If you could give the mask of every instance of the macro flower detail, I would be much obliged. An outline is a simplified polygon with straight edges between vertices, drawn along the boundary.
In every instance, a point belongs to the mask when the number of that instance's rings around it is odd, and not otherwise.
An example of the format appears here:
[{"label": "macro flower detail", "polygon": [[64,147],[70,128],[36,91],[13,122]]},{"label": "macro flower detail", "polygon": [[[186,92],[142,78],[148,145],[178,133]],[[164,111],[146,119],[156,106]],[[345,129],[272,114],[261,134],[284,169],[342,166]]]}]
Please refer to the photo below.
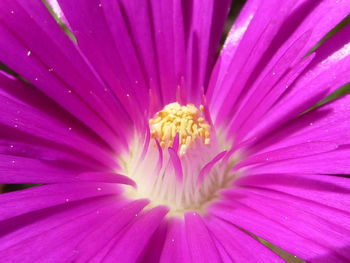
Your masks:
[{"label": "macro flower detail", "polygon": [[31,188],[0,194],[0,262],[98,263],[103,262],[194,262],[286,262],[272,246],[306,262],[350,262],[349,166],[350,148],[350,95],[328,97],[349,83],[350,51],[349,0],[266,0],[247,0],[221,46],[221,41],[232,2],[228,0],[73,0],[43,1],[1,0],[0,5],[0,60],[3,66],[0,75],[0,184],[36,184]]},{"label": "macro flower detail", "polygon": [[191,104],[181,106],[178,102],[167,105],[153,117],[149,121],[149,134],[146,143],[135,147],[131,147],[130,153],[122,161],[125,165],[122,173],[126,174],[136,182],[138,188],[127,190],[127,196],[133,198],[149,198],[152,205],[166,205],[170,210],[168,214],[181,217],[186,211],[204,212],[206,205],[216,198],[218,191],[228,186],[235,174],[228,169],[232,167],[233,159],[224,148],[229,147],[229,143],[224,144],[220,139],[210,123],[206,121],[211,119],[202,104],[198,108]]},{"label": "macro flower detail", "polygon": [[204,110],[204,106],[200,104],[200,111],[192,104],[182,106],[177,102],[166,105],[163,110],[157,113],[155,117],[149,120],[151,135],[158,141],[160,141],[160,146],[164,148],[173,146],[174,140],[179,133],[178,143],[180,144],[180,155],[185,154],[188,148],[197,138],[201,138],[204,144],[208,145],[210,142],[210,126],[203,117],[199,113]]}]

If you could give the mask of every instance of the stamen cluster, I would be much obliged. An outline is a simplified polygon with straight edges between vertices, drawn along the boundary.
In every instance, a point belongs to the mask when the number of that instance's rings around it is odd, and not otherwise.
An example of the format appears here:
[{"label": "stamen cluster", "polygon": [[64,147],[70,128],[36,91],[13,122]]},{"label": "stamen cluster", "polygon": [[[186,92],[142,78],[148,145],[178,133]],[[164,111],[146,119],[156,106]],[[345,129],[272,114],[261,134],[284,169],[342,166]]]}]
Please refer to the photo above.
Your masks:
[{"label": "stamen cluster", "polygon": [[151,119],[149,121],[151,137],[157,139],[163,149],[172,146],[177,134],[179,135],[179,142],[180,146],[179,151],[180,155],[183,155],[193,142],[200,138],[205,145],[210,144],[210,125],[207,123],[202,114],[204,109],[203,105],[199,106],[199,111],[192,103],[182,107],[179,103],[175,102],[174,103],[168,104]]}]

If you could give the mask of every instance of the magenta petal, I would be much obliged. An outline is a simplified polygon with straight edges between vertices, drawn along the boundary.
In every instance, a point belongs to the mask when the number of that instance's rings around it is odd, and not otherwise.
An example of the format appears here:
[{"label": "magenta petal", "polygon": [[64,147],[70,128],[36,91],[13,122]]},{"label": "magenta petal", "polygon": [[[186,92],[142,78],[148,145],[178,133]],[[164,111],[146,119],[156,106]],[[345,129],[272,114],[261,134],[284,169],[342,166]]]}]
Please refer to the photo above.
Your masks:
[{"label": "magenta petal", "polygon": [[[263,80],[267,80],[268,73],[275,73],[275,77],[294,65],[303,58],[306,54],[322,37],[325,33],[329,31],[349,13],[350,7],[348,1],[342,1],[336,4],[332,1],[284,1],[281,5],[281,1],[262,1],[258,3],[250,1],[246,11],[250,16],[245,15],[239,30],[233,30],[232,35],[228,37],[227,44],[224,48],[223,57],[219,58],[218,63],[212,77],[212,83],[217,83],[211,85],[208,94],[211,108],[215,121],[226,124],[242,105],[242,101],[246,100],[246,95],[251,93]],[[301,85],[292,93],[299,98],[291,102],[291,96],[286,101],[290,107],[292,103],[296,112],[287,118],[294,117],[309,107],[327,94],[347,81],[345,75],[345,58],[343,64],[335,67],[340,74],[338,78],[332,80],[329,73],[311,83]],[[339,42],[348,43],[348,30],[342,30],[326,43],[333,43],[328,46],[328,54],[320,48],[318,53],[323,53],[321,57],[325,58],[341,47]],[[287,106],[282,100],[279,105],[285,110],[275,109],[274,113],[279,112],[288,113]],[[345,47],[338,55],[333,56],[334,60],[344,57],[348,52]],[[320,65],[319,68],[327,69],[334,61],[327,61],[328,66]],[[306,74],[310,67],[303,74],[302,78],[306,77],[310,78],[313,74]],[[269,90],[274,87],[269,83],[263,91]],[[234,42],[231,54],[230,52],[230,42]],[[318,91],[309,86],[318,85]],[[275,66],[284,61],[286,63],[275,68]],[[292,47],[294,51],[288,54],[288,50]],[[324,94],[319,90],[328,89]],[[328,17],[328,12],[332,13],[332,17]],[[316,54],[316,61],[321,62],[317,58],[319,54]],[[299,108],[294,104],[302,104]],[[262,121],[258,126],[262,125],[266,121]],[[249,132],[249,126],[244,129]],[[251,133],[252,138],[257,133]],[[252,120],[250,125],[255,125]],[[223,58],[228,62],[222,62]],[[255,105],[248,105],[254,108]],[[306,108],[300,109],[303,105]]]},{"label": "magenta petal", "polygon": [[[264,217],[268,218],[276,222],[280,225],[289,229],[296,233],[300,236],[313,242],[330,251],[333,251],[336,256],[350,261],[350,255],[341,249],[350,242],[349,233],[350,235],[350,230],[349,226],[343,227],[339,224],[335,224],[330,217],[334,213],[329,213],[327,217],[322,216],[319,212],[314,212],[319,205],[315,204],[316,208],[312,203],[309,203],[308,208],[303,205],[303,202],[298,202],[297,198],[291,197],[290,199],[287,195],[256,189],[242,189],[242,191],[237,191],[231,194],[239,196],[243,192],[250,197],[239,199],[238,202],[252,208]],[[286,205],[281,206],[282,202]],[[259,205],[262,203],[264,204],[263,206]]]},{"label": "magenta petal", "polygon": [[131,179],[128,177],[124,175],[113,173],[95,173],[87,172],[89,173],[84,173],[80,174],[74,178],[74,179],[78,181],[95,182],[112,183],[116,183],[129,185],[135,187],[136,187],[136,183]]},{"label": "magenta petal", "polygon": [[[78,40],[78,44],[99,73],[107,82],[127,108],[124,101],[126,93],[136,100],[142,115],[147,105],[148,89],[155,90],[159,106],[175,101],[177,87],[181,87],[184,94],[195,103],[200,102],[200,91],[207,81],[228,12],[231,0],[217,1],[210,0],[204,3],[197,1],[184,2],[180,1],[153,1],[142,3],[127,1],[78,1],[73,4],[66,0],[59,0],[62,10]],[[204,14],[208,19],[202,20]],[[136,88],[140,92],[135,92]],[[139,116],[135,114],[135,119]]]},{"label": "magenta petal", "polygon": [[180,219],[174,219],[169,222],[169,228],[163,249],[160,261],[162,263],[175,262],[173,263],[191,262],[191,257],[187,243],[186,229],[184,222]]},{"label": "magenta petal", "polygon": [[246,83],[250,77],[259,61],[262,59],[264,53],[269,47],[272,41],[278,32],[278,30],[283,24],[295,3],[291,1],[284,1],[282,5],[280,1],[268,1],[270,2],[261,1],[258,6],[258,8],[244,34],[236,51],[230,59],[236,63],[231,63],[229,68],[225,70],[225,77],[222,81],[221,85],[216,86],[213,95],[210,99],[211,106],[214,116],[219,116],[220,120],[226,120],[232,113],[233,107],[237,106],[237,101],[244,89]]},{"label": "magenta petal", "polygon": [[75,249],[80,252],[75,261],[80,263],[87,262],[105,246],[109,241],[118,236],[119,233],[130,223],[137,213],[138,213],[146,206],[148,202],[144,200],[138,200],[119,208],[113,215],[107,218],[99,225],[91,231],[89,231],[89,234],[79,243]]},{"label": "magenta petal", "polygon": [[[228,13],[231,2],[231,0],[223,0],[219,1],[211,0],[208,1],[195,0],[182,2],[186,11],[184,19],[185,25],[185,33],[188,37],[187,58],[186,62],[188,66],[186,74],[186,84],[185,89],[188,94],[188,98],[195,103],[199,103],[202,89],[208,84],[210,72],[216,51]],[[203,20],[203,17],[207,17],[208,18]]]},{"label": "magenta petal", "polygon": [[250,168],[250,173],[274,173],[277,171],[280,173],[290,173],[331,174],[350,174],[350,166],[349,161],[350,149],[347,147],[340,147],[336,150],[332,151],[318,154],[310,156],[302,157],[295,159],[283,160],[275,162],[270,163],[266,162],[264,164],[260,164],[254,167]]},{"label": "magenta petal", "polygon": [[8,155],[4,155],[0,154],[0,183],[46,183],[67,182],[72,181],[77,174],[87,171],[87,168],[72,164],[58,161],[47,161]]},{"label": "magenta petal", "polygon": [[[16,244],[11,246],[0,252],[1,258],[6,262],[28,262],[26,263],[35,262],[72,262],[79,252],[75,248],[78,242],[88,234],[91,225],[99,224],[103,219],[112,215],[116,210],[111,206],[101,207],[95,206],[94,211],[88,210],[83,214],[75,217],[45,231],[22,240]],[[99,214],[95,212],[99,210]]]},{"label": "magenta petal", "polygon": [[[302,33],[312,28],[312,33],[311,38],[306,47],[305,46],[305,51],[309,51],[313,47],[330,31],[342,20],[349,14],[350,8],[350,4],[347,0],[343,0],[336,3],[333,1],[300,1],[295,5],[293,7],[294,14],[293,14],[288,22],[283,29],[287,32],[293,34],[286,42],[292,42]],[[298,23],[300,23],[297,29],[295,28]]]},{"label": "magenta petal", "polygon": [[192,212],[185,213],[186,232],[189,250],[192,260],[191,262],[195,263],[199,262],[204,263],[208,262],[209,263],[222,262],[220,255],[215,245],[213,238],[211,234],[205,225],[201,216],[196,213]]},{"label": "magenta petal", "polygon": [[[107,88],[108,94],[115,95],[133,119],[138,120],[142,119],[144,113],[147,108],[148,96],[148,80],[144,70],[144,61],[139,56],[139,49],[134,42],[134,35],[128,29],[127,21],[124,21],[124,13],[120,11],[119,3],[112,1],[75,1],[74,4],[70,1],[61,0],[59,3],[77,39],[78,45],[96,71],[107,84]],[[152,66],[148,64],[146,68]],[[135,101],[137,103],[130,103]]]},{"label": "magenta petal", "polygon": [[325,49],[326,57],[322,57],[321,60],[317,60],[317,52],[314,60],[318,63],[310,68],[308,72],[303,74],[292,86],[290,92],[276,103],[260,123],[254,127],[247,136],[260,137],[269,133],[275,129],[308,109],[335,90],[348,82],[348,73],[350,66],[350,52],[348,47],[350,39],[350,26],[347,26],[332,37],[321,47],[319,52],[322,54],[322,50]]},{"label": "magenta petal", "polygon": [[[11,140],[36,144],[40,146],[55,148],[60,152],[73,155],[70,159],[77,159],[83,161],[85,155],[106,165],[115,166],[115,161],[110,159],[110,153],[102,143],[91,132],[88,128],[84,126],[47,97],[38,91],[33,87],[22,82],[0,71],[0,110],[2,113],[0,116],[0,124],[7,126],[9,128],[1,127],[0,132],[2,139],[11,141]],[[13,143],[13,147],[12,151],[16,151],[16,143]]]},{"label": "magenta petal", "polygon": [[317,141],[332,142],[336,143],[340,145],[350,143],[350,134],[346,131],[349,129],[350,107],[350,95],[346,95],[315,110],[309,112],[291,121],[286,125],[274,131],[271,135],[267,136],[257,144],[252,147],[254,152],[264,152],[299,144],[304,143]]},{"label": "magenta petal", "polygon": [[[308,259],[329,253],[329,250],[314,242],[300,236],[291,229],[281,225],[277,222],[262,215],[253,209],[241,204],[236,201],[231,201],[230,205],[226,204],[222,205],[217,204],[211,208],[210,212],[214,215],[256,235],[301,258]],[[336,257],[332,260],[337,260],[340,258]]]},{"label": "magenta petal", "polygon": [[135,214],[136,218],[122,234],[120,238],[116,241],[111,249],[104,259],[104,262],[109,263],[115,262],[116,258],[121,260],[123,262],[134,262],[138,259],[154,233],[161,223],[168,210],[164,207],[159,206],[148,211],[143,214]]},{"label": "magenta petal", "polygon": [[[260,102],[260,104],[256,105],[253,112],[250,116],[246,115],[247,119],[245,122],[244,127],[240,128],[240,137],[244,138],[247,132],[257,123],[262,120],[265,114],[273,107],[274,103],[280,99],[281,95],[283,95],[293,83],[313,60],[315,56],[313,53],[309,56],[301,60],[297,63],[291,68],[287,70],[287,72],[277,83],[274,87],[270,89],[268,94]],[[236,128],[233,124],[235,120],[232,119],[231,130]],[[242,118],[238,114],[237,117]],[[272,71],[272,75],[274,74]]]},{"label": "magenta petal", "polygon": [[[256,118],[257,114],[263,115],[268,108],[272,106],[275,101],[286,89],[286,83],[282,83],[285,85],[279,85],[280,80],[286,75],[294,61],[296,60],[310,38],[311,32],[308,31],[303,34],[295,42],[291,44],[286,51],[269,70],[266,69],[257,80],[257,82],[242,99],[240,103],[241,105],[235,114],[233,115],[231,123],[232,127],[231,130],[240,132],[239,136],[241,137],[241,133],[245,134],[250,127],[255,125],[257,119],[251,120],[252,117]],[[275,96],[275,100],[271,100],[271,98],[276,89],[280,89]],[[302,63],[302,67],[306,67]],[[293,81],[287,80],[291,83]],[[264,98],[270,98],[269,100]]]},{"label": "magenta petal", "polygon": [[3,250],[12,246],[22,241],[50,230],[65,223],[67,223],[86,214],[93,212],[100,213],[100,209],[107,207],[114,209],[120,207],[122,202],[110,196],[105,196],[101,197],[97,197],[75,201],[35,211],[5,220],[0,223],[0,229],[1,243],[0,250]]},{"label": "magenta petal", "polygon": [[169,224],[167,219],[161,223],[149,241],[147,246],[144,250],[144,254],[142,256],[142,260],[140,257],[140,261],[147,263],[160,262],[160,259],[162,254],[162,250],[164,246],[165,240],[167,236],[168,228]]},{"label": "magenta petal", "polygon": [[[348,215],[341,215],[342,213],[347,212],[350,205],[350,188],[348,184],[348,178],[332,176],[309,174],[263,174],[259,175],[253,175],[240,178],[234,183],[240,186],[247,186],[256,187],[273,190],[300,198],[299,203],[300,207],[304,201],[306,209],[309,202],[323,206],[323,208],[318,207],[314,212],[327,217],[331,212],[334,216],[333,219],[334,223],[341,225],[347,224],[347,220]],[[337,208],[338,212],[330,208]],[[311,211],[311,207],[307,208]]]},{"label": "magenta petal", "polygon": [[[279,153],[283,155],[283,149],[295,149],[295,153],[298,158],[287,160],[280,159],[280,162],[272,163],[265,162],[264,165],[251,168],[257,173],[267,173],[271,172],[288,173],[293,172],[300,173],[347,174],[349,170],[347,158],[349,151],[350,137],[347,131],[349,127],[349,110],[348,108],[350,96],[346,95],[319,108],[303,115],[291,121],[286,125],[278,129],[272,134],[268,136],[252,147],[247,151],[255,152],[260,156],[265,156],[268,158],[269,153]],[[305,152],[312,153],[315,155],[307,156],[301,148],[298,151],[298,147],[303,146],[312,145],[317,144]],[[338,145],[338,148],[327,152],[327,144],[333,144]],[[322,154],[322,147],[325,150]]]},{"label": "magenta petal", "polygon": [[[8,157],[13,156],[14,158],[23,157],[30,159],[40,160],[43,163],[62,163],[74,165],[77,167],[83,167],[88,170],[104,170],[117,167],[119,166],[108,165],[108,169],[105,165],[102,165],[95,160],[81,154],[73,150],[61,147],[56,144],[45,141],[26,134],[9,129],[5,127],[1,127],[0,136],[2,137],[0,140],[0,154]],[[66,170],[61,172],[66,173]],[[30,169],[29,165],[27,168]]]},{"label": "magenta petal", "polygon": [[[113,195],[119,194],[120,189],[114,184],[98,183],[78,182],[80,183],[58,184],[54,184],[35,187],[20,191],[8,193],[0,195],[0,210],[1,208],[0,219],[4,220],[7,218],[16,216],[33,211],[56,205],[67,203],[74,201],[96,196]],[[118,199],[117,195],[115,199]]]},{"label": "magenta petal", "polygon": [[221,87],[232,64],[232,58],[233,58],[241,40],[256,12],[260,3],[260,0],[251,0],[246,2],[235,21],[231,28],[229,33],[221,50],[221,54],[218,58],[212,73],[208,90],[207,95],[209,99],[213,97],[213,93],[217,93],[219,91],[217,87]]},{"label": "magenta petal", "polygon": [[168,148],[168,150],[173,167],[177,178],[181,183],[183,180],[183,171],[181,162],[180,158],[177,153],[173,148]]},{"label": "magenta petal", "polygon": [[200,170],[198,177],[198,184],[199,184],[203,181],[204,177],[208,174],[213,167],[215,165],[226,155],[227,151],[224,151],[218,154],[209,162]]},{"label": "magenta petal", "polygon": [[[266,262],[266,263],[273,262],[285,262],[280,257],[275,254],[268,248],[252,237],[240,230],[235,226],[215,217],[210,217],[204,221],[208,227],[215,237],[222,245],[227,252],[233,262],[243,262],[247,263]],[[249,252],[254,251],[254,254]]]},{"label": "magenta petal", "polygon": [[[126,128],[128,121],[119,102],[107,93],[103,82],[73,43],[56,22],[42,2],[29,2],[20,0],[12,1],[1,1],[1,19],[3,24],[0,28],[0,46],[2,51],[0,57],[3,62],[41,90],[64,108],[94,131],[108,143],[114,142],[112,146],[117,148],[116,137],[122,140],[126,133],[120,133],[120,127]],[[118,125],[114,122],[115,118],[119,119]]]},{"label": "magenta petal", "polygon": [[250,165],[280,161],[314,155],[335,150],[339,147],[337,144],[331,142],[315,141],[316,142],[303,143],[279,149],[258,154],[254,154],[248,157],[242,162],[236,165],[233,169],[238,169],[245,166]]}]

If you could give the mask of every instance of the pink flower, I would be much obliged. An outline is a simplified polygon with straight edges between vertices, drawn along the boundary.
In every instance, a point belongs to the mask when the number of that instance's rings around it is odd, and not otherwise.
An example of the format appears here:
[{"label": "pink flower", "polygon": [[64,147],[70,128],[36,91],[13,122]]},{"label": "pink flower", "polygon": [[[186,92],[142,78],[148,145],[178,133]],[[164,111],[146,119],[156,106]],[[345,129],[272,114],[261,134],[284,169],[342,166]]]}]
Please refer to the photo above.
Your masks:
[{"label": "pink flower", "polygon": [[0,60],[20,76],[16,78],[5,73],[0,73],[0,184],[32,183],[44,185],[0,195],[0,262],[211,262],[284,262],[281,258],[260,242],[257,237],[309,262],[350,262],[349,180],[344,175],[350,173],[349,95],[309,111],[311,107],[349,81],[350,63],[350,25],[346,26],[312,52],[308,52],[350,12],[350,0],[265,0],[249,0],[235,22],[219,55],[217,51],[231,0],[152,0],[146,1],[124,0],[59,0],[55,9],[74,36],[67,34],[55,20],[41,1],[15,0],[1,0],[0,5]]}]

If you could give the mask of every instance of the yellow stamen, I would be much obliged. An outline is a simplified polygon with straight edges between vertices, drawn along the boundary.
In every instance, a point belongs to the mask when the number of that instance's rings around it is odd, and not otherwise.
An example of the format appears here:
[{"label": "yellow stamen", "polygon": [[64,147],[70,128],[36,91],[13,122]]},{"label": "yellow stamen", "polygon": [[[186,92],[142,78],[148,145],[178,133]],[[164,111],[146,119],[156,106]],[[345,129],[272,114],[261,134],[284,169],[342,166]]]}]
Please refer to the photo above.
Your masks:
[{"label": "yellow stamen", "polygon": [[200,104],[199,111],[192,103],[182,107],[179,103],[175,102],[165,106],[161,111],[157,112],[153,118],[149,120],[151,137],[158,140],[162,148],[171,147],[177,134],[179,134],[180,151],[180,155],[183,155],[191,144],[199,138],[204,144],[210,144],[210,126],[206,121],[203,115],[204,106]]}]

